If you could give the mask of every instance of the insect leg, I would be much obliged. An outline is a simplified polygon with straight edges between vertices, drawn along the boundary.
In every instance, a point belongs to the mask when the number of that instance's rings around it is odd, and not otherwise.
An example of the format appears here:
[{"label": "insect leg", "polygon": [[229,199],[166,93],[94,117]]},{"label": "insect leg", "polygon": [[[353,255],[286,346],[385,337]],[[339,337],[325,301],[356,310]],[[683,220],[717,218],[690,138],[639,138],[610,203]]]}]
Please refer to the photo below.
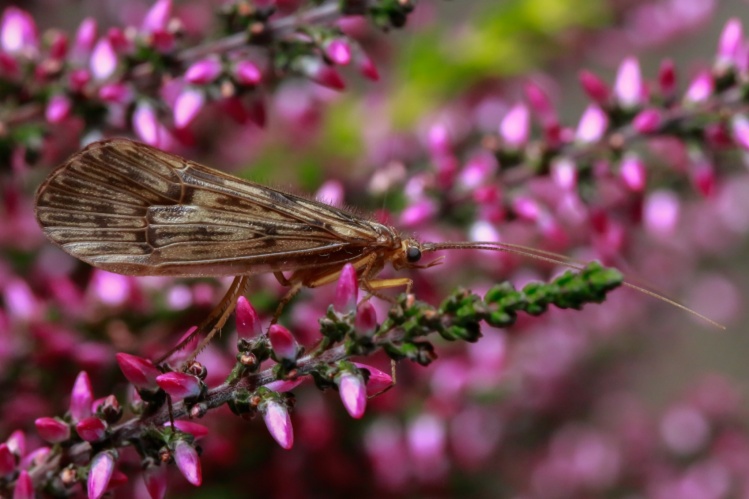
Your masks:
[{"label": "insect leg", "polygon": [[370,292],[379,289],[386,289],[404,286],[406,294],[410,293],[413,284],[413,280],[409,278],[392,278],[388,279],[368,280],[362,283]]},{"label": "insect leg", "polygon": [[300,282],[295,282],[292,286],[284,296],[281,300],[277,306],[273,316],[271,320],[270,325],[276,324],[282,312],[285,307],[299,292],[304,285]]},{"label": "insect leg", "polygon": [[283,273],[279,271],[280,272],[274,272],[273,275],[282,286],[290,286],[291,282],[285,277]]},{"label": "insect leg", "polygon": [[202,334],[206,335],[204,339],[199,345],[195,352],[189,357],[186,363],[191,362],[197,355],[210,341],[216,333],[222,328],[229,316],[234,310],[238,297],[243,294],[249,280],[249,276],[236,276],[221,301],[203,321],[199,325],[195,331],[170,350],[156,361],[157,365],[167,359],[175,352],[183,348],[197,335]]}]

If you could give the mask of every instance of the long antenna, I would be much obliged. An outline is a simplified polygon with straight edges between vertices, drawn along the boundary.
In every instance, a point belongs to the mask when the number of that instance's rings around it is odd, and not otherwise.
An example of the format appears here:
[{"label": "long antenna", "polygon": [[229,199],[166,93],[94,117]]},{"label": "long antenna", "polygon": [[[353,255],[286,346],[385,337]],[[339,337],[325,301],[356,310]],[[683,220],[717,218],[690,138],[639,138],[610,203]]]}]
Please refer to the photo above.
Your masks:
[{"label": "long antenna", "polygon": [[[515,244],[499,242],[447,242],[445,243],[422,243],[422,251],[427,252],[455,249],[470,249],[496,251],[501,251],[555,264],[578,270],[584,270],[584,264],[557,253]],[[699,318],[717,328],[725,330],[725,326],[686,306],[657,292],[624,280],[622,284],[627,287],[659,300]]]}]

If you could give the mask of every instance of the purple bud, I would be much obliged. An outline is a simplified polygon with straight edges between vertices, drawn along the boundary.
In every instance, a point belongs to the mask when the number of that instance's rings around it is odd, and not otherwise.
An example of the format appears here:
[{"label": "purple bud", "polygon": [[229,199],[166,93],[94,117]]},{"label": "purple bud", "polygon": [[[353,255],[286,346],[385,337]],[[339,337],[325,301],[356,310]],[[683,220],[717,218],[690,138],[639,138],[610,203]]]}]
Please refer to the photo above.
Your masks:
[{"label": "purple bud", "polygon": [[35,497],[33,482],[29,474],[26,470],[22,470],[19,475],[16,482],[13,493],[13,499],[34,499]]},{"label": "purple bud", "polygon": [[294,439],[292,424],[286,406],[274,401],[268,401],[262,410],[265,423],[270,434],[282,448],[288,450],[292,448]]},{"label": "purple bud", "polygon": [[708,70],[702,70],[691,82],[685,94],[684,99],[687,103],[698,104],[703,103],[709,99],[713,92],[714,88],[714,83],[712,75]]},{"label": "purple bud", "polygon": [[0,477],[5,476],[15,471],[17,465],[16,456],[5,442],[0,445]]},{"label": "purple bud", "polygon": [[74,62],[78,63],[82,63],[87,59],[93,48],[97,38],[97,21],[90,17],[83,20],[79,26],[71,52],[71,57]]},{"label": "purple bud", "polygon": [[76,378],[71,394],[70,409],[71,417],[74,423],[87,417],[91,416],[91,408],[93,400],[93,392],[90,380],[88,375],[85,371],[81,371]]},{"label": "purple bud", "polygon": [[56,418],[44,417],[35,420],[35,425],[38,433],[41,438],[50,443],[57,443],[65,441],[69,439],[71,434],[70,428],[68,424]]},{"label": "purple bud", "polygon": [[148,103],[142,103],[137,106],[133,116],[133,127],[136,133],[143,142],[150,145],[156,146],[161,142],[160,134],[161,128],[154,110]]},{"label": "purple bud", "polygon": [[203,108],[205,99],[202,91],[188,87],[181,92],[177,97],[174,106],[174,124],[177,129],[181,129],[187,127],[194,119]]},{"label": "purple bud", "polygon": [[675,91],[676,87],[676,76],[675,65],[673,61],[669,59],[661,61],[658,74],[658,81],[660,90],[664,97],[671,97]]},{"label": "purple bud", "polygon": [[97,454],[92,460],[87,483],[88,499],[97,499],[103,496],[106,491],[114,472],[115,460],[113,456],[110,452],[105,451]]},{"label": "purple bud", "polygon": [[90,442],[97,442],[101,440],[105,437],[108,426],[105,421],[95,416],[91,416],[83,419],[76,423],[76,431],[83,440]]},{"label": "purple bud", "polygon": [[583,70],[578,74],[579,81],[583,89],[590,99],[594,102],[600,105],[606,105],[609,101],[611,92],[607,84],[595,74],[587,70]]},{"label": "purple bud", "polygon": [[567,157],[561,157],[552,163],[551,170],[551,177],[556,185],[565,190],[573,190],[577,184],[577,170],[575,162],[571,159]]},{"label": "purple bud", "polygon": [[114,74],[118,64],[117,55],[112,46],[110,41],[107,37],[103,37],[98,41],[93,50],[90,62],[90,68],[94,78],[100,81],[105,80]]},{"label": "purple bud", "polygon": [[366,389],[367,395],[370,396],[377,395],[393,385],[393,381],[392,376],[374,367],[362,363],[352,362],[356,367],[363,370],[367,370],[369,373]]},{"label": "purple bud", "polygon": [[645,109],[638,113],[632,121],[633,127],[639,134],[649,134],[658,130],[661,124],[661,114],[659,110],[650,108],[649,109]]},{"label": "purple bud", "polygon": [[358,419],[364,415],[367,400],[365,383],[362,377],[358,374],[348,372],[344,372],[336,379],[339,389],[339,394],[342,402],[346,410],[353,418]]},{"label": "purple bud", "polygon": [[16,54],[23,51],[36,50],[38,44],[37,35],[37,28],[31,15],[25,11],[15,7],[8,7],[4,10],[0,24],[0,45],[4,51],[10,54]]},{"label": "purple bud", "polygon": [[741,54],[743,41],[743,27],[740,19],[736,18],[731,18],[726,24],[722,32],[719,42],[716,60],[717,67],[733,67],[737,64],[739,55]]},{"label": "purple bud", "polygon": [[358,307],[355,320],[356,333],[360,336],[365,337],[371,337],[375,331],[377,324],[376,310],[369,300],[365,300]]},{"label": "purple bud", "polygon": [[171,17],[172,7],[172,0],[157,0],[149,10],[144,18],[141,29],[147,33],[152,33],[166,30]]},{"label": "purple bud", "polygon": [[273,351],[278,359],[283,360],[295,361],[298,353],[298,344],[289,330],[278,324],[274,324],[270,326],[268,334]]},{"label": "purple bud", "polygon": [[66,94],[56,94],[50,98],[45,111],[45,117],[48,122],[52,124],[60,123],[68,117],[72,108],[72,103]]},{"label": "purple bud", "polygon": [[188,83],[203,85],[214,81],[222,73],[222,66],[220,61],[214,58],[206,58],[193,63],[185,72],[184,78]]},{"label": "purple bud", "polygon": [[576,131],[576,139],[581,142],[586,143],[594,143],[600,141],[603,137],[608,126],[608,117],[601,108],[594,104],[590,104],[585,110],[581,118]]},{"label": "purple bud", "polygon": [[250,339],[258,336],[262,333],[262,329],[258,315],[254,308],[244,296],[240,296],[237,301],[237,304],[235,310],[236,315],[237,331],[240,338]]},{"label": "purple bud", "polygon": [[499,133],[505,144],[511,148],[518,149],[526,145],[530,130],[530,114],[528,108],[523,104],[516,104],[506,115],[500,123]]},{"label": "purple bud", "polygon": [[635,192],[641,192],[644,190],[646,183],[646,171],[645,166],[641,159],[636,154],[628,154],[623,160],[620,167],[620,176],[625,185],[631,190]]},{"label": "purple bud", "polygon": [[117,353],[115,356],[118,364],[126,379],[138,388],[155,388],[157,385],[156,378],[162,374],[161,372],[150,360],[125,353]]},{"label": "purple bud", "polygon": [[247,60],[236,62],[233,68],[233,74],[236,81],[243,85],[256,85],[262,81],[262,73],[259,67],[254,63]]},{"label": "purple bud", "polygon": [[304,57],[299,60],[299,65],[301,72],[314,82],[329,88],[336,90],[341,90],[345,89],[345,82],[336,70],[319,59],[312,57]]},{"label": "purple bud", "polygon": [[172,397],[176,399],[190,398],[199,396],[202,392],[202,384],[199,378],[189,374],[178,372],[170,372],[157,376],[156,381],[159,387]]},{"label": "purple bud", "polygon": [[749,119],[745,115],[737,114],[732,118],[731,125],[731,132],[736,143],[745,150],[749,151]]},{"label": "purple bud", "polygon": [[333,304],[336,311],[342,314],[347,314],[355,311],[358,297],[358,284],[356,270],[352,263],[347,263],[342,270],[337,285]]},{"label": "purple bud", "polygon": [[202,482],[202,474],[201,463],[197,452],[193,446],[184,440],[179,440],[175,446],[174,453],[174,459],[180,471],[189,483],[195,486],[200,486]]},{"label": "purple bud", "polygon": [[623,60],[619,67],[614,86],[614,94],[619,104],[623,107],[627,108],[634,107],[642,103],[644,89],[639,62],[635,57],[628,57]]},{"label": "purple bud", "polygon": [[352,58],[351,48],[348,42],[342,38],[337,38],[330,41],[325,45],[324,50],[327,57],[337,65],[348,65]]},{"label": "purple bud", "polygon": [[162,499],[165,497],[167,488],[167,466],[151,466],[144,471],[143,476],[147,491],[152,499]]},{"label": "purple bud", "polygon": [[[205,426],[191,421],[181,420],[174,420],[174,427],[180,431],[189,434],[193,436],[196,440],[205,436],[209,433],[209,429]],[[166,421],[163,426],[166,427],[171,427],[172,423],[170,421]]]}]

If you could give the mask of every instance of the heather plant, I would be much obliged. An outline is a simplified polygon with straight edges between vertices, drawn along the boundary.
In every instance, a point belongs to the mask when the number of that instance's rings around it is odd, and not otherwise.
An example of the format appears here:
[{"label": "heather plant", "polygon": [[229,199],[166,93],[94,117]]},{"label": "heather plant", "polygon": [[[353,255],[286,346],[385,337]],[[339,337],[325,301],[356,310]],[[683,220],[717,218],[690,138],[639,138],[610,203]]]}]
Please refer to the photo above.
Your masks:
[{"label": "heather plant", "polygon": [[[748,492],[749,434],[739,388],[719,375],[706,376],[654,412],[625,381],[658,334],[674,328],[665,316],[679,311],[646,295],[619,288],[624,281],[663,289],[669,296],[692,290],[689,305],[735,328],[741,294],[728,278],[702,270],[704,260],[727,260],[746,234],[749,48],[740,18],[723,19],[712,63],[663,61],[650,73],[640,55],[698,35],[716,14],[713,2],[668,1],[604,2],[555,1],[449,2],[398,0],[233,0],[222,2],[156,0],[98,6],[89,18],[72,5],[66,16],[45,15],[44,1],[5,8],[0,19],[0,181],[2,192],[0,287],[0,429],[0,495],[18,498],[120,495],[157,498],[194,492],[213,496],[472,495],[543,497],[734,497]],[[355,267],[346,265],[336,283],[303,292],[285,307],[278,323],[269,322],[285,290],[272,276],[256,276],[218,339],[191,359],[197,341],[155,363],[208,314],[228,284],[220,279],[137,277],[109,273],[78,262],[45,239],[34,218],[34,190],[51,169],[90,141],[123,135],[246,178],[303,192],[432,242],[477,241],[516,244],[521,251],[445,250],[441,264],[411,272],[411,293],[385,289],[388,301],[362,291]],[[577,73],[576,97],[552,75],[552,66]],[[587,68],[592,63],[611,69],[609,77]],[[553,254],[568,255],[567,268]],[[697,320],[708,335],[710,322]]]}]

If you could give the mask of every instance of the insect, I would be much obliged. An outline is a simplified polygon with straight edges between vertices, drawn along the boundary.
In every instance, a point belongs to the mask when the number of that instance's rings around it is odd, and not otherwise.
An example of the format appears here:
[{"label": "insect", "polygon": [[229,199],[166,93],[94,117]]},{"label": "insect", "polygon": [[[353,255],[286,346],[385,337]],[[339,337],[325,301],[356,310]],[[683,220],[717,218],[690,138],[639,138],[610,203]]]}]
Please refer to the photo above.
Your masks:
[{"label": "insect", "polygon": [[[412,281],[405,277],[381,279],[377,277],[388,262],[397,270],[434,267],[441,259],[425,264],[419,263],[425,253],[451,249],[473,249],[511,252],[575,268],[581,267],[563,256],[518,245],[493,242],[430,243],[400,236],[398,230],[327,204],[249,182],[135,141],[118,138],[94,142],[53,171],[39,187],[36,198],[36,217],[46,236],[69,254],[103,270],[133,276],[234,276],[233,281],[222,300],[192,334],[206,334],[198,352],[225,323],[252,275],[271,272],[289,290],[278,305],[273,321],[277,320],[284,306],[304,287],[313,288],[336,281],[345,263],[354,265],[362,288],[377,296],[377,290],[403,286],[409,291]],[[627,285],[712,321],[658,294],[625,281]],[[170,353],[189,342],[192,335],[176,346]]]}]

